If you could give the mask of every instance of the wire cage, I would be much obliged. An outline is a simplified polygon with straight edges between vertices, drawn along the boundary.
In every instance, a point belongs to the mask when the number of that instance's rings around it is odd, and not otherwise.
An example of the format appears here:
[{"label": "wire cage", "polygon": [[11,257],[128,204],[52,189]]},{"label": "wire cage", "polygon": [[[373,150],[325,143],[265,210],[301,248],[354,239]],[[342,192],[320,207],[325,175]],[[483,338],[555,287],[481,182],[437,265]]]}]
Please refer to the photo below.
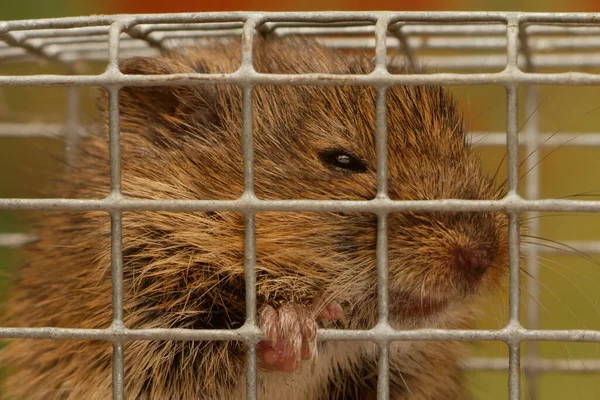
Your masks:
[{"label": "wire cage", "polygon": [[[600,330],[540,330],[537,323],[539,286],[535,280],[528,282],[527,317],[528,329],[520,323],[520,255],[519,218],[524,212],[533,215],[546,211],[599,213],[600,201],[540,199],[540,179],[536,169],[526,175],[526,196],[519,195],[519,148],[528,153],[542,146],[600,147],[600,134],[543,133],[535,117],[521,135],[518,127],[519,87],[525,87],[525,110],[533,111],[539,102],[537,85],[600,85],[600,75],[584,71],[588,68],[600,67],[600,55],[592,52],[600,48],[598,16],[593,14],[324,12],[320,13],[208,13],[107,16],[0,22],[0,63],[47,62],[60,65],[62,75],[1,75],[1,87],[68,87],[65,124],[0,123],[0,136],[22,138],[64,134],[68,160],[72,160],[72,150],[85,132],[78,115],[79,88],[97,86],[109,92],[110,168],[110,196],[99,200],[0,198],[0,210],[103,210],[111,215],[112,249],[113,325],[106,329],[28,328],[0,328],[0,337],[103,340],[113,345],[113,398],[124,399],[123,344],[129,340],[242,340],[248,345],[247,370],[247,398],[256,399],[256,354],[253,346],[262,338],[256,325],[255,256],[254,215],[261,211],[321,211],[370,212],[378,215],[377,250],[379,325],[366,331],[319,330],[319,340],[364,340],[376,342],[380,350],[377,398],[388,398],[389,375],[388,350],[391,341],[421,340],[504,341],[510,349],[508,359],[465,359],[465,369],[509,370],[509,399],[521,398],[521,367],[528,378],[529,398],[536,399],[536,376],[543,371],[600,371],[600,360],[543,359],[535,348],[536,341],[600,342]],[[122,212],[142,210],[183,211],[236,211],[245,215],[246,325],[236,330],[130,329],[123,325],[122,239]],[[390,212],[409,211],[500,211],[509,214],[510,283],[509,298],[510,321],[504,328],[493,330],[458,330],[426,329],[399,332],[388,325],[387,260],[387,217]],[[287,85],[371,85],[377,90],[377,159],[378,198],[368,201],[258,200],[253,191],[252,90],[256,84]],[[173,85],[234,84],[243,90],[243,119],[244,195],[236,200],[133,200],[120,195],[119,89],[124,86],[149,86],[158,84]],[[394,201],[387,197],[387,138],[385,92],[391,85],[496,85],[506,90],[506,132],[473,132],[473,141],[485,138],[485,145],[507,148],[509,194],[501,200],[454,200]],[[253,69],[253,37],[258,31],[281,35],[301,34],[314,36],[325,45],[340,48],[371,48],[374,52],[377,67],[368,75],[293,74],[262,74]],[[134,56],[149,56],[209,37],[235,36],[242,36],[242,66],[230,74],[193,74],[133,76],[120,73],[118,66],[122,59]],[[387,68],[388,63],[413,64],[422,60],[438,69],[437,73],[391,74]],[[0,247],[17,247],[30,239],[27,233],[0,233]],[[78,74],[78,62],[103,62],[104,72],[94,75]],[[530,275],[538,276],[537,254],[544,249],[531,248],[526,255]],[[593,241],[566,243],[588,253],[600,253],[600,243]],[[534,153],[526,161],[528,167],[539,164],[540,157]],[[522,359],[520,349],[523,342],[534,343]],[[538,233],[539,223],[534,220],[529,228],[532,235]]]}]

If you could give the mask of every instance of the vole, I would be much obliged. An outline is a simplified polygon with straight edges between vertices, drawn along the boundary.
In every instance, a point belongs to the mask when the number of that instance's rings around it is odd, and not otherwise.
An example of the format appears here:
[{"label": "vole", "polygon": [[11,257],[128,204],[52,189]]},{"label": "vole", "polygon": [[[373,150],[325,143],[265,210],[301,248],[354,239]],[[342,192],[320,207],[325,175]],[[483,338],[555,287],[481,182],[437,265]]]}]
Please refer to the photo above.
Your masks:
[{"label": "vole", "polygon": [[[256,263],[259,324],[269,339],[258,344],[258,395],[260,399],[372,399],[376,392],[378,347],[371,342],[316,342],[317,328],[370,329],[377,323],[376,216],[371,213],[313,212],[261,212],[256,215]],[[244,216],[234,212],[202,212],[180,213],[144,211],[123,214],[124,323],[130,328],[234,329],[243,325],[245,318],[244,251]],[[258,85],[254,90],[255,194],[262,199],[329,199],[368,200],[376,197],[375,89],[368,87]],[[233,85],[198,85],[183,87],[128,87],[120,90],[120,117],[122,160],[122,192],[126,197],[149,199],[236,199],[243,193],[241,90]],[[390,323],[396,329],[471,327],[477,302],[500,284],[508,270],[507,217],[503,213],[400,212],[389,215],[389,277]],[[110,217],[99,211],[71,212],[51,212],[39,221],[34,233],[38,239],[26,249],[27,263],[20,269],[8,308],[7,325],[104,328],[112,323],[110,264]],[[501,195],[483,171],[478,156],[466,142],[465,125],[453,98],[440,86],[394,86],[387,91],[389,190],[390,199],[497,199]],[[245,351],[243,343],[219,341],[209,342],[132,341],[125,346],[125,395],[127,399],[245,399]],[[4,393],[14,399],[105,399],[111,397],[111,346],[102,341],[12,340],[2,352],[2,362],[9,372]],[[456,342],[394,342],[390,351],[390,399],[467,399],[458,362],[463,352]],[[373,61],[367,54],[345,54],[304,38],[257,38],[254,47],[254,67],[261,72],[294,73],[312,72],[365,74],[373,71]],[[156,58],[131,58],[120,65],[124,74],[218,73],[235,71],[241,64],[241,43],[235,41],[185,49]],[[83,138],[75,167],[60,180],[59,192],[73,198],[102,198],[109,187],[107,95],[99,103],[105,129]]]}]

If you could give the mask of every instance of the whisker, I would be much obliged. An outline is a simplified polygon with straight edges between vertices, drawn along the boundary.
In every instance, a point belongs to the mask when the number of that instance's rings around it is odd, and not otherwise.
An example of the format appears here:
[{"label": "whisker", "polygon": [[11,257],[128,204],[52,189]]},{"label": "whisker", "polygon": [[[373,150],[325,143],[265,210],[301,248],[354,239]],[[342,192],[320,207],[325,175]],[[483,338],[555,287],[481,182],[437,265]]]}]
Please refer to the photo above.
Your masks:
[{"label": "whisker", "polygon": [[[567,144],[574,140],[578,139],[582,135],[580,134],[555,147],[549,153],[545,155],[522,175],[521,175],[519,179],[522,179],[530,172],[546,159],[553,154],[558,150],[562,148]],[[543,146],[541,146],[529,155],[521,162],[519,166],[523,165],[523,164],[534,152],[539,150]],[[559,132],[556,132],[547,139],[544,144],[554,136]]]},{"label": "whisker", "polygon": [[[556,269],[551,267],[548,264],[542,263],[539,264],[547,268],[551,271],[559,275],[565,279],[575,287],[588,301],[592,306],[598,315],[600,316],[600,310],[594,303],[594,302],[585,291],[575,284],[575,282],[566,275],[560,272]],[[558,265],[563,266],[563,265],[555,261],[551,260],[547,260],[548,262],[552,262]],[[578,274],[582,277],[586,277],[582,274]]]},{"label": "whisker", "polygon": [[581,256],[583,258],[589,261],[595,265],[600,266],[600,262],[598,261],[588,254],[577,249],[572,246],[550,239],[525,234],[521,237],[534,239],[551,243],[560,247],[553,247],[549,245],[541,243],[531,242],[525,242],[528,243],[564,251],[568,253],[565,249],[569,249],[572,254]]},{"label": "whisker", "polygon": [[[534,154],[544,148],[544,145],[555,136],[559,133],[575,119],[575,116],[568,121],[563,124],[560,128],[553,133],[540,144],[540,146],[527,155],[520,163],[519,166],[520,167]],[[557,150],[580,136],[579,135],[573,138],[572,138],[553,149],[550,153],[545,156],[540,160],[524,174],[519,178],[521,179],[529,173],[529,172]],[[583,118],[600,109],[600,105],[589,110],[577,118]],[[499,187],[504,187],[507,182],[507,178],[502,182],[500,183]],[[502,163],[506,157],[507,153],[506,152],[501,162]],[[493,179],[495,180],[497,173],[495,173]],[[498,171],[500,167],[499,165]]]},{"label": "whisker", "polygon": [[[526,222],[530,220],[537,219],[552,217],[554,218],[559,217],[590,217],[581,213],[577,213],[571,212],[572,213],[565,212],[567,213],[557,213],[540,215],[532,216],[526,216],[528,217],[522,216],[521,218],[521,222]],[[564,198],[568,197],[570,196],[566,196]],[[558,197],[554,199],[559,199]]]},{"label": "whisker", "polygon": [[588,278],[583,274],[576,269],[563,264],[549,258],[537,255],[537,259],[547,262],[549,262],[562,267],[575,274],[582,278]]},{"label": "whisker", "polygon": [[556,199],[562,199],[574,197],[595,197],[600,195],[600,190],[595,190],[591,191],[583,192],[580,193],[569,195],[557,197],[554,198]]},{"label": "whisker", "polygon": [[583,328],[587,328],[587,326],[568,305],[564,303],[558,295],[546,284],[542,282],[538,279],[533,278],[530,274],[526,273],[531,279],[535,279],[538,285],[542,288],[548,291],[552,296],[562,304],[572,317],[574,317],[578,324]]},{"label": "whisker", "polygon": [[[554,318],[552,313],[543,305],[539,299],[533,296],[527,287],[524,286],[520,289],[523,289],[528,296],[535,301],[540,308],[544,311],[552,318]],[[520,271],[525,274],[528,278],[529,279],[531,279],[535,281],[539,284],[540,283],[539,279],[537,279],[527,271],[525,270]]]},{"label": "whisker", "polygon": [[[548,316],[551,320],[555,322],[556,320],[553,313],[544,306],[539,299],[535,298],[525,286],[523,286],[524,293],[536,302],[540,307]],[[522,269],[521,272],[528,276],[529,279],[533,279],[541,286],[547,290],[552,294],[558,299],[558,298],[553,291],[549,290],[545,284],[541,283],[539,279],[534,278],[528,271]],[[567,343],[563,343],[562,346],[567,354],[567,358],[572,358],[572,356]],[[565,305],[567,309],[573,314],[571,310],[561,301],[561,304]]]},{"label": "whisker", "polygon": [[[542,99],[533,111],[532,111],[518,130],[519,131],[516,132],[521,133],[524,128],[533,116],[534,114],[538,112],[541,107],[546,101],[550,96],[553,93],[549,93]],[[492,178],[493,182],[496,178],[502,164],[505,160],[508,154],[506,150],[502,158],[499,163],[498,167],[495,172]],[[503,186],[506,181],[504,181],[501,186]]]}]

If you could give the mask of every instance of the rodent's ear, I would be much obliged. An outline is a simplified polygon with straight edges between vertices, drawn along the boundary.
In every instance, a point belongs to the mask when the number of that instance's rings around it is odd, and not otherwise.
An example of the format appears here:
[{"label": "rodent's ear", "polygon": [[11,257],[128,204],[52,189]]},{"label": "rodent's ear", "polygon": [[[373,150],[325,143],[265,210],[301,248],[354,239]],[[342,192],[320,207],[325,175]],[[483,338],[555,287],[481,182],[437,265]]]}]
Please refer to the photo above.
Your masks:
[{"label": "rodent's ear", "polygon": [[[197,86],[159,86],[137,87],[125,87],[120,90],[121,119],[133,123],[146,123],[151,122],[159,125],[176,124],[184,120],[188,121],[193,120],[198,124],[218,124],[218,115],[216,103],[216,90],[214,86],[201,85]],[[159,58],[134,58],[127,60],[121,64],[120,69],[122,73],[130,75],[162,75],[197,72],[204,73],[209,71],[200,64],[191,65],[174,58],[163,57]]]}]

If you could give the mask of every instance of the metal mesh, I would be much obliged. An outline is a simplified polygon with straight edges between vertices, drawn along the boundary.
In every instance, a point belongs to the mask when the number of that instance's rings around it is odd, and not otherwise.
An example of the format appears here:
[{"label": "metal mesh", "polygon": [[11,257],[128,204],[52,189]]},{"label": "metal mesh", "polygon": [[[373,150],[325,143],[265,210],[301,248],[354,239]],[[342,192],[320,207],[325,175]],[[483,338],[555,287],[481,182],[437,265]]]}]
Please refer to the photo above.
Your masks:
[{"label": "metal mesh", "polygon": [[[582,72],[553,73],[551,69],[600,67],[600,57],[588,51],[600,48],[598,18],[593,14],[470,13],[326,13],[219,13],[106,16],[5,22],[0,24],[0,59],[3,63],[42,60],[63,65],[65,75],[0,76],[0,87],[68,87],[68,116],[64,126],[41,124],[0,124],[0,136],[33,137],[65,133],[68,149],[86,132],[78,123],[78,86],[101,86],[109,92],[111,195],[101,200],[0,198],[0,210],[50,209],[107,211],[111,216],[112,240],[113,325],[108,329],[0,328],[0,338],[100,339],[113,343],[113,398],[123,399],[123,344],[130,340],[241,340],[247,344],[247,398],[256,399],[256,357],[254,346],[262,337],[256,325],[255,254],[254,215],[263,211],[340,211],[370,212],[378,214],[377,251],[379,322],[372,330],[319,330],[319,340],[368,340],[379,344],[378,397],[388,398],[389,378],[388,350],[390,341],[417,340],[504,341],[509,347],[509,359],[467,359],[462,365],[467,369],[509,370],[509,399],[520,399],[521,366],[527,375],[530,398],[535,399],[535,377],[540,371],[600,371],[599,361],[541,359],[534,344],[521,364],[520,347],[522,342],[549,341],[600,342],[599,330],[538,330],[537,282],[528,284],[533,297],[528,304],[529,330],[520,324],[519,215],[547,211],[599,212],[600,202],[551,199],[539,200],[539,175],[534,171],[527,175],[527,200],[519,196],[518,86],[527,84],[525,109],[532,111],[538,103],[536,85],[600,85],[600,75]],[[142,210],[185,211],[235,211],[245,214],[245,262],[247,322],[237,330],[129,329],[123,325],[122,238],[122,212]],[[408,211],[500,211],[509,214],[510,320],[506,327],[495,330],[456,330],[426,329],[398,332],[388,325],[387,222],[389,212]],[[293,85],[371,85],[377,90],[377,197],[370,201],[259,200],[254,194],[252,119],[252,92],[256,84]],[[124,86],[209,84],[235,84],[243,90],[243,119],[244,193],[239,199],[230,201],[196,200],[136,200],[123,197],[120,191],[119,89]],[[418,85],[501,85],[507,92],[507,132],[475,132],[473,140],[485,137],[487,146],[507,146],[509,195],[498,201],[462,200],[392,201],[387,194],[387,122],[385,96],[388,87],[399,84]],[[369,75],[290,74],[259,74],[252,66],[253,35],[259,30],[281,35],[301,33],[318,37],[325,45],[346,48],[374,47],[377,68]],[[125,76],[118,70],[119,59],[136,55],[149,55],[205,37],[221,37],[242,35],[242,67],[232,74],[189,74],[142,76]],[[474,50],[482,54],[447,54],[430,56],[427,61],[443,70],[435,74],[393,75],[385,67],[391,48],[402,49],[398,63],[414,63],[416,51],[439,50]],[[583,135],[542,133],[534,116],[523,138],[528,152],[541,146],[600,146],[600,132]],[[107,61],[109,67],[100,75],[76,75],[75,61]],[[30,239],[26,234],[0,234],[0,246],[18,246]],[[600,242],[565,242],[587,253],[600,253]],[[536,253],[556,250],[530,248],[528,258],[531,273],[537,277]],[[534,155],[526,164],[532,167],[540,160]],[[531,228],[534,235],[540,229],[535,221]],[[471,68],[473,73],[452,72]]]}]

